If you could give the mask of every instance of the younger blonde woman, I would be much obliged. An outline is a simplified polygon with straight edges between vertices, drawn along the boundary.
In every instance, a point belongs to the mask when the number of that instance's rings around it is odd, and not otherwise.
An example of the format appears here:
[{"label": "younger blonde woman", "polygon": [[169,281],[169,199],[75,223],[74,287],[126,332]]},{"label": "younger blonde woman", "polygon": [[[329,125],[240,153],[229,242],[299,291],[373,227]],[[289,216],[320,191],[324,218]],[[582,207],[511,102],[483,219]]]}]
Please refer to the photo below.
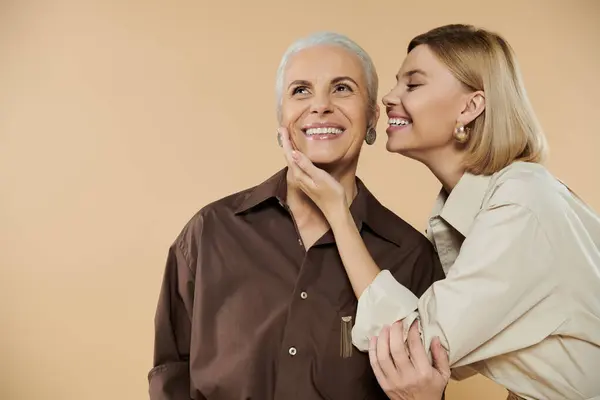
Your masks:
[{"label": "younger blonde woman", "polygon": [[446,273],[446,279],[434,283],[419,299],[373,262],[348,211],[348,203],[337,181],[313,165],[287,141],[285,146],[288,163],[300,187],[324,213],[335,236],[341,257],[359,303],[352,335],[355,346],[370,353],[372,365],[382,387],[391,399],[440,399],[444,383],[437,384],[436,394],[425,383],[436,375],[421,364],[420,349],[411,342],[409,356],[403,343],[413,322],[417,322],[425,348],[428,352],[432,337],[438,336],[448,353],[454,378],[463,378],[479,372],[508,389],[512,398],[557,400],[600,399],[600,217],[542,166],[547,145],[524,88],[513,51],[502,36],[464,24],[438,27],[413,39],[397,77],[397,85],[382,99],[388,115],[387,149],[426,164],[442,185],[427,230]]}]

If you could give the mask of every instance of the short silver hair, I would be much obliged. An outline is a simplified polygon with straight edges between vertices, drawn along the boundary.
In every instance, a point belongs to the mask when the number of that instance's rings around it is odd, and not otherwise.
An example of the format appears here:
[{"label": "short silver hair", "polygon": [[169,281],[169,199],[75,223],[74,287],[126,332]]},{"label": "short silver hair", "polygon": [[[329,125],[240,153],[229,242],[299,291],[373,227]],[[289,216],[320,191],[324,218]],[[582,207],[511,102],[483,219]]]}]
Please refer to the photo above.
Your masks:
[{"label": "short silver hair", "polygon": [[338,46],[357,56],[361,60],[367,83],[369,111],[374,112],[376,108],[378,91],[378,76],[374,65],[371,58],[365,50],[355,42],[346,36],[338,33],[325,31],[314,33],[306,37],[300,39],[291,44],[283,55],[277,71],[275,88],[276,92],[277,108],[277,113],[278,121],[281,122],[282,118],[282,103],[284,87],[284,76],[287,65],[291,57],[302,50],[321,45],[327,45]]}]

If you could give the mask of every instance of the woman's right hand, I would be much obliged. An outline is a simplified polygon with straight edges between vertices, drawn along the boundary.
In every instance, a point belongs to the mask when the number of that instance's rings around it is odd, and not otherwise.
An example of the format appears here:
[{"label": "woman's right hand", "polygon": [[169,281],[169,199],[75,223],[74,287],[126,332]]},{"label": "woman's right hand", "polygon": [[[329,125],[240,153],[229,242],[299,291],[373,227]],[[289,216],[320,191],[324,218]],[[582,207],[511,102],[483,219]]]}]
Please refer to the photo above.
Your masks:
[{"label": "woman's right hand", "polygon": [[408,334],[407,346],[405,346],[403,335],[403,323],[400,321],[393,324],[391,328],[385,327],[378,337],[374,337],[370,342],[369,355],[372,368],[381,387],[391,400],[441,400],[451,374],[447,352],[440,343],[438,337],[434,338],[431,344],[431,349],[433,361],[433,367],[429,362],[418,329],[417,322],[413,323]]},{"label": "woman's right hand", "polygon": [[349,206],[343,186],[332,176],[327,172],[317,167],[303,154],[293,146],[287,129],[282,127],[278,130],[281,135],[282,146],[288,167],[293,181],[315,204],[322,212],[331,225],[333,217],[339,215],[345,215],[349,213]]}]

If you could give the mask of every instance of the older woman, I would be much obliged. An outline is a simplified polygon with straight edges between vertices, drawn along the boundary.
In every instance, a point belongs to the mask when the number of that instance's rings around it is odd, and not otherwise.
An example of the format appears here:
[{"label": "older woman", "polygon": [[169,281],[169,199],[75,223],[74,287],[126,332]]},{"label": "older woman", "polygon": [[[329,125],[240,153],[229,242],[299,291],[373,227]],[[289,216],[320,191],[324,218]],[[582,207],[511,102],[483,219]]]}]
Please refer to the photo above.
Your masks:
[{"label": "older woman", "polygon": [[[512,398],[535,399],[595,399],[600,397],[600,217],[541,165],[547,146],[528,99],[509,43],[495,33],[465,25],[453,25],[436,28],[413,39],[408,46],[408,54],[397,75],[397,85],[382,99],[388,114],[387,149],[419,161],[430,169],[442,186],[427,232],[436,248],[447,277],[435,283],[418,299],[372,259],[347,211],[347,202],[336,180],[311,164],[299,149],[293,150],[286,141],[286,157],[299,187],[320,207],[332,227],[340,254],[359,303],[352,341],[363,351],[370,350],[373,367],[381,385],[392,399],[409,398],[439,398],[440,393],[419,395],[418,389],[409,397],[400,394],[411,392],[411,384],[427,381],[426,375],[417,373],[421,361],[410,361],[402,343],[411,324],[418,323],[426,349],[437,335],[448,352],[454,375],[459,378],[478,372],[509,389]],[[423,353],[425,349],[409,341],[411,356]]]},{"label": "older woman", "polygon": [[[338,254],[335,240],[323,215],[293,182],[284,168],[259,185],[233,194],[205,206],[184,228],[170,249],[157,311],[154,367],[149,374],[151,400],[207,399],[216,400],[331,399],[385,399],[370,366],[368,355],[352,349],[351,334],[357,303]],[[377,76],[370,58],[358,45],[342,35],[323,33],[304,38],[291,46],[283,57],[276,81],[279,123],[289,128],[297,145],[309,159],[339,180],[342,196],[353,205],[347,210],[364,236],[366,247],[380,267],[418,296],[444,274],[433,248],[424,236],[380,204],[355,174],[362,143],[372,144],[379,111],[376,104]],[[441,374],[450,374],[442,356],[439,367]]]}]

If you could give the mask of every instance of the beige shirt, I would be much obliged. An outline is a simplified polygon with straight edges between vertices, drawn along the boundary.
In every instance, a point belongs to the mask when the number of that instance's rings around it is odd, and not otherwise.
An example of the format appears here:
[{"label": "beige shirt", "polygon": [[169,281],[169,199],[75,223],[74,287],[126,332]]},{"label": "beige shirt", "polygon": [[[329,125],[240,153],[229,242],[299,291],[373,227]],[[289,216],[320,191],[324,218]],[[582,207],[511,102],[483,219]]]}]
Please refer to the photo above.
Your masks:
[{"label": "beige shirt", "polygon": [[525,399],[600,399],[600,217],[541,165],[517,162],[490,177],[465,174],[448,197],[442,192],[438,198],[427,233],[437,250],[447,278],[436,282],[419,299],[383,270],[360,297],[352,341],[361,351],[368,351],[369,338],[378,334],[384,325],[403,319],[405,333],[415,319],[419,320],[424,342],[428,348],[432,337],[437,336],[448,350],[454,379],[462,379],[479,372]]}]

